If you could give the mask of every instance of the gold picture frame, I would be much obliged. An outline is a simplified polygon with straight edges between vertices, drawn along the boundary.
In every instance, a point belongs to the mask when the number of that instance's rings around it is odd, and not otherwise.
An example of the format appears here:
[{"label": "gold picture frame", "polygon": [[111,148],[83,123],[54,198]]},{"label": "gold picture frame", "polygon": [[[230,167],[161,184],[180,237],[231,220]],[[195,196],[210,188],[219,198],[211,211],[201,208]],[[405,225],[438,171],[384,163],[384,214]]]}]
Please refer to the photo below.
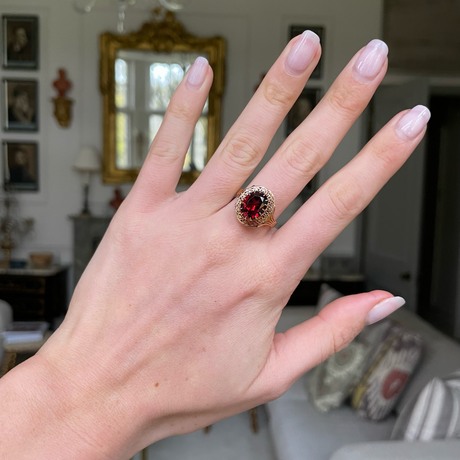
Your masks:
[{"label": "gold picture frame", "polygon": [[[139,31],[124,35],[109,33],[102,34],[100,38],[100,88],[103,99],[103,179],[104,183],[134,182],[140,169],[117,169],[116,164],[116,128],[115,83],[115,62],[118,50],[135,50],[152,51],[164,53],[177,52],[205,53],[215,76],[209,95],[208,116],[207,162],[219,145],[221,124],[221,101],[224,88],[225,42],[222,37],[201,38],[188,33],[182,25],[175,18],[173,12],[167,12],[161,21],[154,20],[143,25]],[[199,171],[182,172],[179,184],[191,184],[199,175]]]}]

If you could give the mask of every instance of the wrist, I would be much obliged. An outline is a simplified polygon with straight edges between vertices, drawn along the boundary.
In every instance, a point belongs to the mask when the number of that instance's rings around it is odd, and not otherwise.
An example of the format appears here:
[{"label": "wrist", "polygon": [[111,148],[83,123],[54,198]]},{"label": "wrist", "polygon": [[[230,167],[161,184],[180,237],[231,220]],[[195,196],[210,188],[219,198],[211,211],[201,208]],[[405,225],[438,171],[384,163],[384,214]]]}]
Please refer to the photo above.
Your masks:
[{"label": "wrist", "polygon": [[66,460],[119,459],[129,458],[138,450],[135,441],[139,432],[143,428],[141,419],[137,420],[123,409],[124,403],[119,400],[124,397],[118,392],[102,386],[87,376],[83,377],[85,368],[69,373],[69,367],[62,370],[39,353],[14,369],[0,380],[0,431],[2,435],[0,446],[0,458],[7,460],[16,460],[32,458],[36,460],[47,460],[51,458],[66,458]]}]

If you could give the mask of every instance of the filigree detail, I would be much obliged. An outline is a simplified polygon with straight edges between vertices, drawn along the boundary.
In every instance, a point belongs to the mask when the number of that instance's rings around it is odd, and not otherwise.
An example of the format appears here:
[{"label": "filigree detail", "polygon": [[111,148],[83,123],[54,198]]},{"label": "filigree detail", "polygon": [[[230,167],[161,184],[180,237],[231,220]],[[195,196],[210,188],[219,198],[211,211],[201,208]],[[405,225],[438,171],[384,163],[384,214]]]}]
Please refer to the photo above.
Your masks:
[{"label": "filigree detail", "polygon": [[[276,224],[273,217],[275,209],[275,199],[273,193],[263,186],[252,186],[247,188],[239,195],[235,205],[235,213],[237,218],[240,223],[246,226],[253,227],[269,226],[272,227]],[[260,213],[259,217],[252,219],[247,218],[243,213],[243,205],[247,197],[255,193],[262,193],[266,199],[263,206],[264,206]]]}]

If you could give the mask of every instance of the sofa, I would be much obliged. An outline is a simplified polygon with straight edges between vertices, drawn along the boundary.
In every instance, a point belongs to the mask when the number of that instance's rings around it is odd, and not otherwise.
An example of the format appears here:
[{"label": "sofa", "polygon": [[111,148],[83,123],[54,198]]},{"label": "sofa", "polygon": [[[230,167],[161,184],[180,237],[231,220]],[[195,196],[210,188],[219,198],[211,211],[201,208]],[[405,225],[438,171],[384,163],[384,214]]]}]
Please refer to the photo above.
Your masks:
[{"label": "sofa", "polygon": [[[460,439],[424,442],[389,441],[397,418],[402,409],[412,398],[417,396],[426,384],[434,377],[443,377],[460,369],[460,344],[443,334],[412,312],[403,308],[393,313],[390,317],[408,329],[420,335],[424,344],[423,359],[401,394],[390,417],[381,422],[373,422],[360,417],[347,405],[326,413],[319,413],[309,401],[306,383],[308,373],[298,379],[283,396],[266,404],[269,421],[269,428],[276,456],[280,460],[432,460],[460,460]],[[281,316],[276,331],[283,332],[315,315],[315,307],[286,307]]]},{"label": "sofa", "polygon": [[[11,306],[6,302],[0,299],[0,333],[6,330],[8,326],[13,320],[13,315]],[[4,352],[3,343],[0,337],[0,368],[3,361]]]}]

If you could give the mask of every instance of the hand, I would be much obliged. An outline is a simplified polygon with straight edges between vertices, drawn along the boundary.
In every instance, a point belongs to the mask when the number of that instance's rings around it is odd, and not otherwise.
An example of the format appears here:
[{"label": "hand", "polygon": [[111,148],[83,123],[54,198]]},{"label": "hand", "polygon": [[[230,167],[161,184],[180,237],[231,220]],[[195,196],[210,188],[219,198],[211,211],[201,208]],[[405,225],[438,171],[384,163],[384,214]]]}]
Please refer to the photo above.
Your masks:
[{"label": "hand", "polygon": [[[6,378],[23,382],[23,388],[41,387],[39,402],[51,400],[45,433],[60,433],[61,438],[42,446],[45,458],[99,458],[124,459],[154,441],[170,435],[192,431],[280,396],[303,373],[348,344],[368,321],[377,320],[401,304],[387,292],[377,291],[343,298],[329,305],[316,317],[280,335],[273,332],[285,304],[310,265],[354,217],[358,215],[393,174],[400,168],[423,137],[430,112],[421,106],[395,116],[352,161],[322,186],[281,229],[243,227],[235,217],[233,197],[261,160],[271,140],[320,58],[319,39],[310,32],[291,40],[242,114],[233,126],[197,181],[183,195],[174,193],[190,139],[212,83],[212,71],[205,60],[198,59],[174,95],[162,125],[134,187],[112,221],[110,227],[76,289],[65,322],[30,363],[11,372]],[[313,112],[289,137],[253,181],[275,193],[277,217],[327,161],[345,134],[366,106],[383,77],[387,68],[386,45],[374,40],[351,60]],[[28,443],[38,443],[43,436],[42,431],[28,437]]]}]

